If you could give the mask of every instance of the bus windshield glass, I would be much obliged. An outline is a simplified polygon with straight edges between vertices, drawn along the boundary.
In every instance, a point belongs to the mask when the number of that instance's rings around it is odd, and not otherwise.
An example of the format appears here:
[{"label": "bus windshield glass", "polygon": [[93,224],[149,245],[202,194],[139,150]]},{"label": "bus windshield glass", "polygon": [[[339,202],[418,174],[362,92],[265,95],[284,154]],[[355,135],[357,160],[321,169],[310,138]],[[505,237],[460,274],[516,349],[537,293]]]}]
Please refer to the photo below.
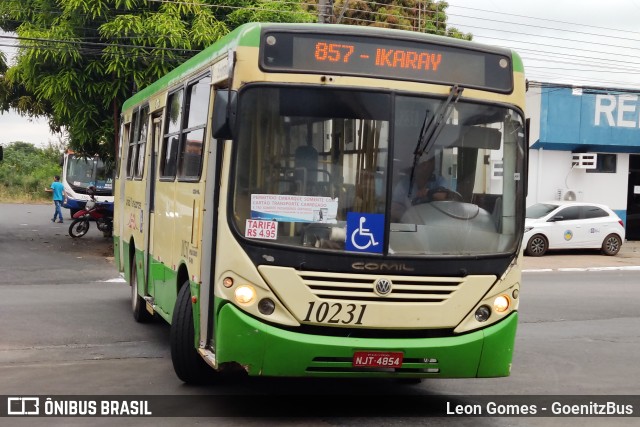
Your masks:
[{"label": "bus windshield glass", "polygon": [[[233,210],[236,229],[245,238],[257,243],[285,245],[310,250],[358,252],[395,256],[470,256],[514,253],[517,248],[522,215],[524,187],[522,166],[525,147],[523,113],[502,105],[466,102],[464,96],[437,118],[443,122],[437,126],[432,123],[447,100],[445,96],[423,96],[385,92],[253,86],[240,93],[239,114],[245,124],[238,131],[233,198]],[[428,147],[417,155],[416,147]]]},{"label": "bus windshield glass", "polygon": [[96,194],[104,195],[108,195],[112,194],[112,173],[106,167],[103,161],[97,157],[81,157],[69,154],[66,166],[66,180],[73,190],[79,193],[85,193],[88,186],[96,186]]}]

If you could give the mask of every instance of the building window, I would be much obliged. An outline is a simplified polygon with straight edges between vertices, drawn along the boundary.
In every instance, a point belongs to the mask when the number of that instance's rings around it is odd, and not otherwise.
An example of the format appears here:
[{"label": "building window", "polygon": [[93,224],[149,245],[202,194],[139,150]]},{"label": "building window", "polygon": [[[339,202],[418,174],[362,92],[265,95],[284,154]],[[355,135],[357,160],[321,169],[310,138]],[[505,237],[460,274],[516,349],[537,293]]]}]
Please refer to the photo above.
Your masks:
[{"label": "building window", "polygon": [[586,172],[589,173],[616,173],[617,167],[617,154],[611,154],[597,153],[596,168],[594,169],[587,169]]}]

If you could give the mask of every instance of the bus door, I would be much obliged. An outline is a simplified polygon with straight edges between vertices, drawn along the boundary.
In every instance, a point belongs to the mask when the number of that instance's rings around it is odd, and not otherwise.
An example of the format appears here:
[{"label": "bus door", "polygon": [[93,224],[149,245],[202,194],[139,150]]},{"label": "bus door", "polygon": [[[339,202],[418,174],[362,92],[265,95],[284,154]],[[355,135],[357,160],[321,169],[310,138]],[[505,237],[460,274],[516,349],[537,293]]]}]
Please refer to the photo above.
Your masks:
[{"label": "bus door", "polygon": [[[214,335],[213,321],[214,289],[214,277],[215,255],[217,237],[218,208],[219,203],[223,152],[224,148],[224,140],[232,135],[220,135],[218,140],[214,135],[216,126],[215,111],[211,115],[211,136],[206,147],[206,161],[203,166],[203,176],[205,176],[204,205],[202,224],[202,261],[201,276],[202,284],[200,292],[201,313],[207,313],[200,316],[200,346],[205,347],[210,343]],[[212,86],[210,109],[226,110],[227,106],[229,92],[225,89]]]},{"label": "bus door", "polygon": [[154,285],[156,281],[162,281],[164,274],[162,264],[153,261],[154,247],[154,235],[153,231],[155,226],[155,192],[157,172],[157,154],[159,150],[162,132],[161,126],[162,118],[162,111],[154,113],[152,117],[151,136],[151,141],[149,155],[148,176],[145,201],[148,200],[147,213],[145,222],[148,226],[144,227],[146,252],[145,257],[146,272],[144,276],[148,279],[145,282],[146,285],[145,294],[153,295],[155,289]]}]

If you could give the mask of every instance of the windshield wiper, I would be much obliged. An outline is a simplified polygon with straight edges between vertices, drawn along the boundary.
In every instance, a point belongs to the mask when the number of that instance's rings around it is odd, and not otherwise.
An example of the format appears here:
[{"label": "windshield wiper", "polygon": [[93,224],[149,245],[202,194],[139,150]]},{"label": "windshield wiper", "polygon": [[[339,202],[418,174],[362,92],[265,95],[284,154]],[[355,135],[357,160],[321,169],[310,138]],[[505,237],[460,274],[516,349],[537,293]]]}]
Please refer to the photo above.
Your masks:
[{"label": "windshield wiper", "polygon": [[429,152],[443,129],[446,122],[449,118],[464,88],[455,85],[452,86],[447,99],[440,104],[436,113],[429,118],[429,110],[426,111],[425,116],[414,152],[413,164],[410,175],[408,197],[411,198],[415,170],[419,160],[424,154]]}]

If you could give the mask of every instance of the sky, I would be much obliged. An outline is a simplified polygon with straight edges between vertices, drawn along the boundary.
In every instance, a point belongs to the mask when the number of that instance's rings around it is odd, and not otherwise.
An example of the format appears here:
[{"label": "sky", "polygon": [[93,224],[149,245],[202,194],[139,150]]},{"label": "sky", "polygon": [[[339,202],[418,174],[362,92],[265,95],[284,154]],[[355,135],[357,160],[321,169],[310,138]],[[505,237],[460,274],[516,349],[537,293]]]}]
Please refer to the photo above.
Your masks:
[{"label": "sky", "polygon": [[449,4],[447,11],[448,24],[466,33],[473,33],[474,41],[511,48],[520,54],[524,63],[526,78],[531,81],[587,86],[640,89],[640,0],[537,0],[533,2],[508,0],[447,0]]},{"label": "sky", "polygon": [[[513,0],[447,0],[449,4],[447,11],[448,24],[466,33],[473,33],[474,41],[510,48],[518,52],[523,59],[526,78],[532,81],[573,85],[635,89],[640,89],[640,0],[538,0],[534,2]],[[0,115],[0,145],[19,140],[45,147],[49,141],[57,141],[58,137],[50,134],[45,120],[30,121],[13,114]],[[10,53],[10,48],[6,47],[7,39],[0,38],[0,49]]]}]

